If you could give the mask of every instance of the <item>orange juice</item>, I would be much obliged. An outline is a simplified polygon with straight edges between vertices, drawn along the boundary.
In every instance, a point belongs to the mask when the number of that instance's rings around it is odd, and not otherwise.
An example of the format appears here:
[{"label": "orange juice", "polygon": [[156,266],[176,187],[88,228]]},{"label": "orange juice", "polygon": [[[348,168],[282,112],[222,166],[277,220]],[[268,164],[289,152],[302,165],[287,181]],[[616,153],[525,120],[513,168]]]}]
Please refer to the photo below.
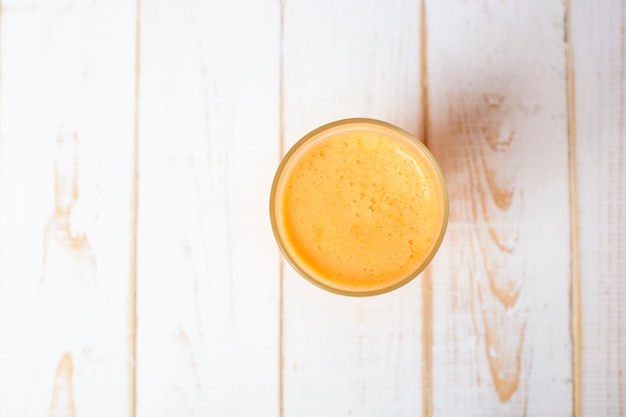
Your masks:
[{"label": "orange juice", "polygon": [[402,129],[380,121],[369,119],[348,119],[326,125],[308,134],[288,152],[277,171],[272,190],[270,208],[274,233],[284,255],[300,274],[322,288],[345,295],[374,295],[395,289],[418,275],[430,261],[440,245],[447,224],[448,204],[445,182],[434,158],[422,144]]}]

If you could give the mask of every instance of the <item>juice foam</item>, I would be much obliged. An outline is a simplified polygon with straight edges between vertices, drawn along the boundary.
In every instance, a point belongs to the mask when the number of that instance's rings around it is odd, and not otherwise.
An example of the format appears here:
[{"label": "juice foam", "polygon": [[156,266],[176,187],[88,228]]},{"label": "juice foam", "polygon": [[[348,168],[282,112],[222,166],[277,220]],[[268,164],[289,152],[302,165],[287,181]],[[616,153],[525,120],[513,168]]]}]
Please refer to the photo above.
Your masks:
[{"label": "juice foam", "polygon": [[440,226],[443,207],[441,191],[433,177],[432,169],[417,147],[380,132],[365,130],[338,132],[315,141],[295,155],[283,174],[276,205],[278,228],[283,237],[283,244],[293,260],[317,280],[329,286],[349,291],[366,291],[386,287],[404,279],[419,267],[433,247]]}]

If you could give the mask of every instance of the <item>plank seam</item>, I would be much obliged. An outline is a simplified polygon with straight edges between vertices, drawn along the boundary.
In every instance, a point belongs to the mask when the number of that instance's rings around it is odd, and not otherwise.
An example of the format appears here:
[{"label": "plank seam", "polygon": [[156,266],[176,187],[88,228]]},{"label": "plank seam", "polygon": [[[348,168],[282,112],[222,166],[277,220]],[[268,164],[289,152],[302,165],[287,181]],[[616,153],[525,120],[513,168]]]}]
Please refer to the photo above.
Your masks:
[{"label": "plank seam", "polygon": [[[279,417],[284,417],[284,316],[284,301],[283,297],[284,293],[284,260],[279,251],[279,328],[278,355],[279,353],[278,386],[278,395]],[[285,151],[285,138],[284,95],[284,18],[285,0],[279,0],[279,18],[280,22],[279,45],[279,162],[282,158]]]},{"label": "plank seam", "polygon": [[141,4],[140,0],[136,0],[135,45],[134,104],[133,139],[133,162],[131,208],[131,254],[130,293],[130,348],[131,368],[129,374],[129,386],[130,390],[129,399],[130,406],[129,417],[135,417],[137,413],[137,406],[136,402],[137,398],[137,260],[138,230],[138,199],[139,177],[139,111],[140,89],[140,70],[141,24],[140,20],[141,16]]},{"label": "plank seam", "polygon": [[578,217],[578,194],[576,144],[575,83],[574,60],[572,46],[572,35],[571,0],[566,0],[564,14],[564,38],[566,50],[566,60],[568,136],[569,190],[570,197],[569,201],[570,215],[570,275],[570,295],[571,299],[570,304],[572,351],[572,409],[573,417],[582,417],[582,327],[581,297],[580,290],[581,286],[580,279]]},{"label": "plank seam", "polygon": [[[424,417],[431,417],[433,413],[433,353],[432,349],[433,331],[433,321],[432,317],[433,311],[433,302],[431,269],[428,267],[422,277],[422,395],[422,408]],[[429,104],[427,68],[427,37],[426,14],[426,0],[421,0],[420,11],[420,70],[421,92],[421,105],[422,113],[420,133],[422,142],[428,147]]]},{"label": "plank seam", "polygon": [[421,125],[418,130],[422,137],[420,138],[425,145],[428,146],[428,125],[430,116],[428,106],[429,102],[428,91],[427,62],[427,42],[426,19],[426,0],[421,0],[420,21],[420,77],[421,91],[420,106],[422,110]]}]

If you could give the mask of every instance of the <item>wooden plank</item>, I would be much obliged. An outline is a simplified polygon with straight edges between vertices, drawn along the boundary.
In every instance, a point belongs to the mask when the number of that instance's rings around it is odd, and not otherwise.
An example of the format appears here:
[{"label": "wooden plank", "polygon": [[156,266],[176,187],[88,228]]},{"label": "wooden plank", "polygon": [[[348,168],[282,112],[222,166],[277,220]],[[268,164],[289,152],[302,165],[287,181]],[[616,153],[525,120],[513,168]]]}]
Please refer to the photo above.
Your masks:
[{"label": "wooden plank", "polygon": [[278,415],[278,377],[279,373],[278,252],[272,236],[268,212],[270,187],[279,154],[279,4],[246,0],[226,2],[167,2],[143,0],[141,4],[141,43],[139,125],[138,334],[137,416],[173,415],[217,415],[221,416]]},{"label": "wooden plank", "polygon": [[[422,408],[421,383],[421,278],[389,294],[368,298],[351,298],[328,293],[310,284],[285,263],[283,282],[282,339],[284,416],[379,416],[420,415]],[[386,120],[417,134],[420,123],[420,11],[418,2],[404,0],[384,1],[380,0],[348,1],[317,0],[283,3],[283,125],[284,151],[310,130],[330,121],[350,117],[370,117]]]},{"label": "wooden plank", "polygon": [[572,381],[569,300],[570,277],[567,112],[565,71],[564,8],[562,1],[473,2],[468,1],[426,2],[428,94],[428,143],[441,164],[448,181],[451,208],[448,235],[433,266],[433,415],[564,416],[572,414]]},{"label": "wooden plank", "polygon": [[132,200],[133,95],[135,6],[127,2],[56,1],[34,2],[3,0],[1,33],[0,144],[0,370],[0,416],[93,416],[130,415],[132,404],[132,337],[129,318],[133,307],[130,295]]},{"label": "wooden plank", "polygon": [[577,335],[578,352],[576,356],[577,374],[577,416],[626,416],[626,286],[626,241],[623,234],[626,229],[626,147],[624,143],[626,133],[626,3],[608,0],[591,2],[574,0],[570,3],[572,59],[571,63],[572,85],[575,99],[573,103],[574,165],[573,175],[577,189],[576,205],[578,220],[577,240],[578,258],[577,268],[578,278],[574,329]]}]

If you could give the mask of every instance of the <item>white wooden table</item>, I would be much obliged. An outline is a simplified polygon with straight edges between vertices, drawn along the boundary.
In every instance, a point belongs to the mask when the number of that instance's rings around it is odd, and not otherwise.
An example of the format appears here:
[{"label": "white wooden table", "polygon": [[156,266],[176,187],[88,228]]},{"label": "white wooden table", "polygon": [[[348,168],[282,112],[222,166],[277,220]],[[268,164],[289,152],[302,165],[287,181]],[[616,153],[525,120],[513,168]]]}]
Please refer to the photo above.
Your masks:
[{"label": "white wooden table", "polygon": [[[276,416],[280,417],[331,416],[626,416],[626,0],[169,0],[0,0],[0,417],[41,416]],[[268,218],[269,188],[280,157],[302,135],[323,123],[346,117],[373,117],[394,123],[422,137],[438,159],[448,180],[451,212],[447,236],[435,261],[418,279],[393,293],[371,298],[349,298],[326,293],[300,278],[279,256]]]}]

